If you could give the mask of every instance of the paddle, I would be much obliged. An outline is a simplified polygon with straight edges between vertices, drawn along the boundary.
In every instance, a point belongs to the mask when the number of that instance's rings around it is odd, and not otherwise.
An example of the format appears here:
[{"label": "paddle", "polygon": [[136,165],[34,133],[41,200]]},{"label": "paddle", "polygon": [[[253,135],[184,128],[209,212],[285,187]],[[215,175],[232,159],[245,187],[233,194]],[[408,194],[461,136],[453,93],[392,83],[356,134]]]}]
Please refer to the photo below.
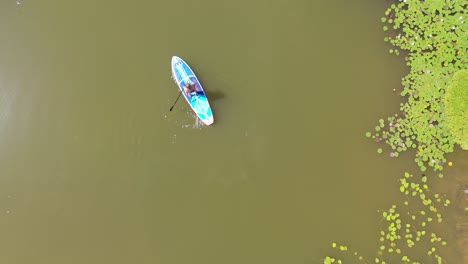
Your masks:
[{"label": "paddle", "polygon": [[180,97],[182,93],[182,91],[181,91],[178,96],[174,103],[170,109],[169,111],[172,111],[173,108],[177,102]]}]

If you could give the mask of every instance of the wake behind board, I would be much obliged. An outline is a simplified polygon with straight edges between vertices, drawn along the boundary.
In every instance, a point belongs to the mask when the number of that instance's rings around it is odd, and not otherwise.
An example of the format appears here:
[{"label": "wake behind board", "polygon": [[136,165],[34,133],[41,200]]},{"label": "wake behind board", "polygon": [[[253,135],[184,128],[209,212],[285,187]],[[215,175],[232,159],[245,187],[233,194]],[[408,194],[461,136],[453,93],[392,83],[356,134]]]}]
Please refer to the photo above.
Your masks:
[{"label": "wake behind board", "polygon": [[[173,56],[171,61],[172,69],[172,75],[174,80],[178,86],[181,92],[190,106],[197,116],[205,125],[209,125],[213,124],[214,120],[213,114],[207,98],[205,93],[200,83],[195,74],[186,62],[177,56]],[[196,91],[188,95],[184,92],[184,86],[190,81],[195,87]]]}]

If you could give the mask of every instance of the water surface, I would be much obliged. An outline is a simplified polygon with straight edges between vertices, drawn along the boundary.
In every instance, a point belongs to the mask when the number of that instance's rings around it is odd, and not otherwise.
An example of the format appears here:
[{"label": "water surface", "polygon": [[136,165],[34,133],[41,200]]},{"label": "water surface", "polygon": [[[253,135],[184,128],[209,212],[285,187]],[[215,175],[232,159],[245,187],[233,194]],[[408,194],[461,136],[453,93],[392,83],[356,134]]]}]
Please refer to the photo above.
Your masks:
[{"label": "water surface", "polygon": [[[365,138],[364,134],[378,119],[396,111],[399,99],[392,90],[400,88],[400,79],[406,72],[403,60],[388,54],[379,20],[386,7],[386,1],[244,1],[175,1],[163,3],[156,1],[11,1],[0,2],[0,214],[0,263],[89,263],[206,263],[318,263],[329,251],[330,243],[338,239],[351,242],[364,253],[373,254],[379,230],[377,209],[387,207],[397,192],[395,177],[405,169],[405,159],[393,160],[376,155],[376,145]],[[184,101],[180,100],[172,112],[168,111],[177,96],[177,88],[170,78],[170,58],[176,54],[188,62],[197,74],[211,100],[216,122],[210,128],[199,125]]]}]

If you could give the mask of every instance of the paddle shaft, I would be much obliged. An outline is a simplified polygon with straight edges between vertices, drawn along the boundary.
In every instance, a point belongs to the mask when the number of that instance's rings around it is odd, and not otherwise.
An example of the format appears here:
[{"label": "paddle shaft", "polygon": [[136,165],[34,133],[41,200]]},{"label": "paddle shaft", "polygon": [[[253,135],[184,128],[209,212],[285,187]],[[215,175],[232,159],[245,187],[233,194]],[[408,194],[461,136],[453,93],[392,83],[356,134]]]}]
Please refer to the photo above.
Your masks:
[{"label": "paddle shaft", "polygon": [[182,93],[182,91],[181,91],[178,96],[174,103],[170,109],[169,111],[173,111],[172,110],[180,97]]}]

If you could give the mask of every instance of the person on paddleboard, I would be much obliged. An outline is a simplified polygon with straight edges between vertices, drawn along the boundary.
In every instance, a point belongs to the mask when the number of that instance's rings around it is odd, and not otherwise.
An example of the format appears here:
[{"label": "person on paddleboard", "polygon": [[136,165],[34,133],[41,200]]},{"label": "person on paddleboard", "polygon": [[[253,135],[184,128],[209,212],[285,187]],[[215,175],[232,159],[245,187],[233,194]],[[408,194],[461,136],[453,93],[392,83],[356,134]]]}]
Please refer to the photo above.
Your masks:
[{"label": "person on paddleboard", "polygon": [[193,82],[189,81],[184,85],[184,92],[189,96],[194,95],[195,92],[196,94],[196,88]]}]

